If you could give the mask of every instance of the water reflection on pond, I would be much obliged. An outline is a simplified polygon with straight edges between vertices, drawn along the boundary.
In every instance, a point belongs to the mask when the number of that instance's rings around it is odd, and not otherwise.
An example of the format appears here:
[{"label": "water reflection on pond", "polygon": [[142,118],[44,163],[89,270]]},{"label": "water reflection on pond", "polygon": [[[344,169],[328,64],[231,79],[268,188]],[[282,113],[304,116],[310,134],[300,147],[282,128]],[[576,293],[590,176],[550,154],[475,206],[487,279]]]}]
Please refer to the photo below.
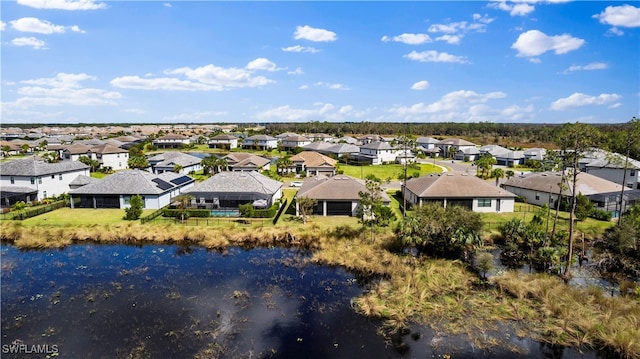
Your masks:
[{"label": "water reflection on pond", "polygon": [[[390,343],[376,333],[380,323],[357,315],[350,306],[350,300],[362,293],[365,283],[343,269],[307,264],[308,254],[297,250],[273,248],[245,249],[231,248],[222,253],[208,251],[202,248],[173,246],[75,245],[61,250],[23,251],[4,244],[1,248],[1,285],[2,345],[17,341],[29,345],[57,345],[60,358],[162,357],[186,358],[191,357],[209,358],[214,357],[351,358],[359,356],[396,358],[405,357],[441,357],[450,353],[454,357],[510,357],[515,353],[499,347],[485,350],[476,349],[464,338],[435,333],[424,327],[414,327],[410,332]],[[509,339],[520,355],[533,358],[554,357],[583,357],[573,349],[557,350],[514,336]],[[12,357],[3,345],[3,357]],[[585,357],[597,357],[596,353],[586,353]]]}]

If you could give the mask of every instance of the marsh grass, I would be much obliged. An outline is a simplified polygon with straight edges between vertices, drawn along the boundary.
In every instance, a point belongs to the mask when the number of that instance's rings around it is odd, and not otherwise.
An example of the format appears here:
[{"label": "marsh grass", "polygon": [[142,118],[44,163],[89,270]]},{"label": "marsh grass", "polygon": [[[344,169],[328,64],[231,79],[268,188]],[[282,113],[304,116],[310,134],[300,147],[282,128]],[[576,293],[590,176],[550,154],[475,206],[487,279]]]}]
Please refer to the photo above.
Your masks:
[{"label": "marsh grass", "polygon": [[603,347],[610,348],[624,358],[640,358],[640,302],[623,296],[610,297],[597,288],[575,288],[567,286],[558,278],[543,274],[529,275],[509,272],[492,278],[490,285],[483,281],[462,262],[400,255],[387,250],[393,235],[389,232],[378,232],[372,241],[363,227],[352,218],[347,217],[343,219],[315,217],[306,225],[285,221],[283,225],[254,228],[232,225],[221,227],[193,227],[177,225],[157,225],[128,222],[77,225],[69,227],[53,226],[28,226],[18,221],[3,221],[0,225],[2,242],[25,248],[41,248],[62,247],[73,243],[180,244],[200,245],[212,249],[223,250],[229,246],[252,247],[258,246],[267,247],[278,246],[308,249],[313,253],[310,262],[344,267],[368,279],[366,292],[351,302],[357,312],[366,316],[384,319],[385,324],[381,331],[387,333],[405,328],[410,321],[432,326],[435,330],[467,335],[477,347],[499,344],[508,347],[509,342],[501,343],[488,332],[510,330],[518,335],[559,345],[594,348]]}]

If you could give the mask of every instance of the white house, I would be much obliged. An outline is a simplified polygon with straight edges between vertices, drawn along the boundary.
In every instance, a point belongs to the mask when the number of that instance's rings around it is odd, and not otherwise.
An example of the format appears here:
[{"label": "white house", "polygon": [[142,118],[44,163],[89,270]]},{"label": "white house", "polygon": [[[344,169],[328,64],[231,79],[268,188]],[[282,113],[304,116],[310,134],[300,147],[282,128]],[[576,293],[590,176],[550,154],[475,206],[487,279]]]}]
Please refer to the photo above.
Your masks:
[{"label": "white house", "polygon": [[165,152],[153,156],[148,159],[150,165],[153,173],[159,174],[165,172],[173,172],[177,165],[181,168],[179,173],[186,174],[203,170],[201,165],[202,159],[198,157],[186,153],[178,152]]},{"label": "white house", "polygon": [[208,142],[209,148],[217,148],[232,149],[238,147],[238,137],[228,134],[220,134],[211,138]]},{"label": "white house", "polygon": [[[151,209],[158,209],[170,204],[171,199],[194,185],[195,180],[189,176],[168,172],[157,175],[136,169],[117,172],[97,181],[92,182],[68,192],[72,199],[72,208],[127,208],[130,204],[130,200],[133,195],[139,195],[143,198],[144,208]],[[78,204],[74,204],[74,200],[78,200]]]},{"label": "white house", "polygon": [[636,189],[640,189],[640,161],[632,159],[628,159],[627,168],[625,177],[625,160],[624,156],[617,154],[611,154],[610,156],[598,159],[588,163],[584,166],[587,173],[622,185],[624,180],[624,184],[627,188]]},{"label": "white house", "polygon": [[41,200],[48,197],[56,197],[70,191],[69,185],[77,176],[82,175],[89,176],[89,166],[76,161],[62,161],[54,163],[48,163],[44,161],[33,158],[26,158],[0,163],[0,184],[4,191],[13,186],[26,188],[30,188],[37,191],[37,200]]},{"label": "white house", "polygon": [[242,148],[247,149],[253,149],[268,150],[277,148],[278,142],[276,138],[271,136],[265,135],[256,135],[245,138],[242,143]]},{"label": "white house", "polygon": [[97,160],[103,168],[108,167],[112,168],[114,170],[122,170],[128,167],[129,152],[127,150],[108,144],[102,144],[104,145],[94,146],[88,151],[88,155],[93,159]]},{"label": "white house", "polygon": [[358,160],[362,162],[368,162],[374,165],[378,165],[386,163],[394,163],[399,152],[398,150],[393,148],[388,142],[379,141],[375,141],[364,145],[360,147],[360,152],[357,156]]},{"label": "white house", "polygon": [[441,153],[442,157],[446,158],[453,157],[457,151],[476,147],[476,144],[470,142],[462,139],[456,138],[447,138],[436,143],[435,146],[441,149]]},{"label": "white house", "polygon": [[296,148],[297,147],[302,147],[307,145],[311,143],[312,141],[308,138],[303,136],[297,135],[294,135],[283,138],[281,141],[282,146],[286,151],[290,151]]},{"label": "white house", "polygon": [[185,145],[191,144],[190,138],[186,136],[178,134],[168,134],[155,139],[153,142],[153,145],[159,148],[181,148]]}]

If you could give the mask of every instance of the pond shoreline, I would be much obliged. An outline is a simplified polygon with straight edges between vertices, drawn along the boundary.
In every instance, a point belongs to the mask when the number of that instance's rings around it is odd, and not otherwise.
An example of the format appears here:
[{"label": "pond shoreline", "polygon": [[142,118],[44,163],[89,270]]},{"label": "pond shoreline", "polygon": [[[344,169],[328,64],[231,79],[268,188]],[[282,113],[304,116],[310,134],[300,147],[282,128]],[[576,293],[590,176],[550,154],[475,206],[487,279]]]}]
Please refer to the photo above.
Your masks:
[{"label": "pond shoreline", "polygon": [[[23,227],[19,225],[2,223],[1,241],[23,249],[59,248],[81,243],[196,245],[222,251],[230,247],[277,247],[306,249],[312,252],[311,262],[344,268],[355,273],[379,277],[363,295],[353,300],[355,310],[363,316],[384,319],[383,331],[388,335],[404,330],[412,323],[427,325],[438,332],[468,335],[477,347],[493,345],[478,332],[478,328],[495,328],[497,323],[508,322],[521,338],[529,338],[554,345],[579,348],[605,348],[622,357],[640,358],[640,330],[636,324],[640,322],[640,304],[628,298],[612,298],[591,288],[585,289],[568,288],[557,278],[546,275],[504,275],[487,284],[461,262],[419,258],[391,253],[387,247],[391,234],[380,234],[372,241],[362,239],[358,228],[346,233],[337,229],[323,230],[313,226],[302,229],[268,228],[187,228],[175,226],[154,226],[134,224],[70,228],[44,227]],[[577,318],[572,313],[588,313]]]}]

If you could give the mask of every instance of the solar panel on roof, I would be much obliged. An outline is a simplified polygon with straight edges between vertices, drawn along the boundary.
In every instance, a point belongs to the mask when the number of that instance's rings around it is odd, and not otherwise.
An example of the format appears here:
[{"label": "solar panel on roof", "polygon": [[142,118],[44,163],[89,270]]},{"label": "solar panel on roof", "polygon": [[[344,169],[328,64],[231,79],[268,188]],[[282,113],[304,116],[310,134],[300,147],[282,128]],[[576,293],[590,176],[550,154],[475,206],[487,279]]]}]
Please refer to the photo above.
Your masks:
[{"label": "solar panel on roof", "polygon": [[152,182],[156,183],[158,188],[163,189],[161,190],[166,190],[171,188],[174,187],[173,185],[163,180],[156,178],[157,179],[152,179]]},{"label": "solar panel on roof", "polygon": [[186,176],[182,176],[171,180],[170,181],[170,182],[176,185],[180,185],[190,181],[192,180],[190,177]]}]

